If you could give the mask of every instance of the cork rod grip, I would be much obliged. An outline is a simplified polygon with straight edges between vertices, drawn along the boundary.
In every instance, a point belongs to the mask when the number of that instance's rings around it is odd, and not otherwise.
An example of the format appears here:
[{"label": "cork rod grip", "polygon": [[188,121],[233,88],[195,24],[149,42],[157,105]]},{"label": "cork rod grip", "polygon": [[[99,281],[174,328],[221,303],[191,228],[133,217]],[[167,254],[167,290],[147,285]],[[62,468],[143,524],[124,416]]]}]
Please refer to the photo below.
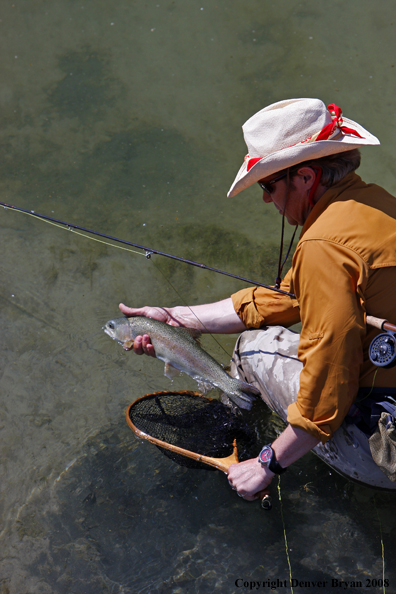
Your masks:
[{"label": "cork rod grip", "polygon": [[367,315],[366,319],[366,323],[381,330],[387,330],[391,331],[396,332],[396,325],[392,324],[385,319],[383,319],[377,318],[373,316]]}]

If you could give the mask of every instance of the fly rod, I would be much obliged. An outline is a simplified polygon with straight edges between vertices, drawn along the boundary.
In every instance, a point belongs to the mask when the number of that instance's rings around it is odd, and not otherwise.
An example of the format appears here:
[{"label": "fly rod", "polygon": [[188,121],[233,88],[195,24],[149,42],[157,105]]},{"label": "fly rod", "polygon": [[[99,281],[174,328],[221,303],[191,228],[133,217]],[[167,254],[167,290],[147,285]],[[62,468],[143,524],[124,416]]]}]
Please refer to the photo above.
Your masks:
[{"label": "fly rod", "polygon": [[367,315],[366,319],[366,323],[377,328],[381,330],[385,330],[396,333],[396,325],[392,324],[388,320],[374,317],[374,316]]},{"label": "fly rod", "polygon": [[117,242],[123,244],[137,248],[145,252],[146,258],[150,259],[152,254],[158,255],[191,265],[202,269],[218,273],[224,275],[258,286],[265,288],[290,297],[295,298],[295,294],[261,283],[224,271],[203,264],[166,253],[134,243],[118,238],[71,223],[65,222],[61,220],[21,208],[16,206],[5,203],[0,201],[0,205],[7,209],[18,211],[35,217],[47,221],[61,225],[71,230],[75,229],[81,231]]}]

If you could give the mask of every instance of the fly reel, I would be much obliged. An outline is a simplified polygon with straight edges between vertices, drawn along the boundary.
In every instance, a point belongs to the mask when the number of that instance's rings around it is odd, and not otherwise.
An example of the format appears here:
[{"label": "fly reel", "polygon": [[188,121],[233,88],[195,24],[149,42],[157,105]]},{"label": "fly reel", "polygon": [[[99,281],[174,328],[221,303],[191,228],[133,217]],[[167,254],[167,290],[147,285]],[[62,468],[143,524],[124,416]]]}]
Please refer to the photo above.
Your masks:
[{"label": "fly reel", "polygon": [[392,332],[388,332],[377,335],[371,342],[369,349],[369,358],[374,365],[384,368],[390,368],[396,365],[396,334]]}]

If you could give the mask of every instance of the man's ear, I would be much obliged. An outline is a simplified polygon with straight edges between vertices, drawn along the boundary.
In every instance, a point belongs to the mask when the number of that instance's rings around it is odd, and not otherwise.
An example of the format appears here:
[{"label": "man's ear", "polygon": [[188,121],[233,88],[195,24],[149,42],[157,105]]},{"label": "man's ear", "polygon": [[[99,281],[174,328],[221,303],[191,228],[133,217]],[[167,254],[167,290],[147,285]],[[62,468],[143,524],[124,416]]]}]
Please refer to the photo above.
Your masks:
[{"label": "man's ear", "polygon": [[310,189],[313,185],[316,177],[315,173],[313,169],[307,166],[305,166],[298,169],[297,173],[300,177],[308,189]]}]

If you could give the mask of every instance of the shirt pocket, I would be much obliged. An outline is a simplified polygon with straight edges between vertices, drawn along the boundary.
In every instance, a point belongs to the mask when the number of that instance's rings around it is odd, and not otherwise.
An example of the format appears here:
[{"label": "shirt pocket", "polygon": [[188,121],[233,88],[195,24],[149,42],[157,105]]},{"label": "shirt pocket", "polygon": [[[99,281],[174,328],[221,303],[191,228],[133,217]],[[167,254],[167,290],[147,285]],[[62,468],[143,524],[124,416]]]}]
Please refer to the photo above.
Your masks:
[{"label": "shirt pocket", "polygon": [[324,332],[322,331],[318,332],[308,332],[308,340],[313,341],[317,341],[322,339],[324,335]]}]

